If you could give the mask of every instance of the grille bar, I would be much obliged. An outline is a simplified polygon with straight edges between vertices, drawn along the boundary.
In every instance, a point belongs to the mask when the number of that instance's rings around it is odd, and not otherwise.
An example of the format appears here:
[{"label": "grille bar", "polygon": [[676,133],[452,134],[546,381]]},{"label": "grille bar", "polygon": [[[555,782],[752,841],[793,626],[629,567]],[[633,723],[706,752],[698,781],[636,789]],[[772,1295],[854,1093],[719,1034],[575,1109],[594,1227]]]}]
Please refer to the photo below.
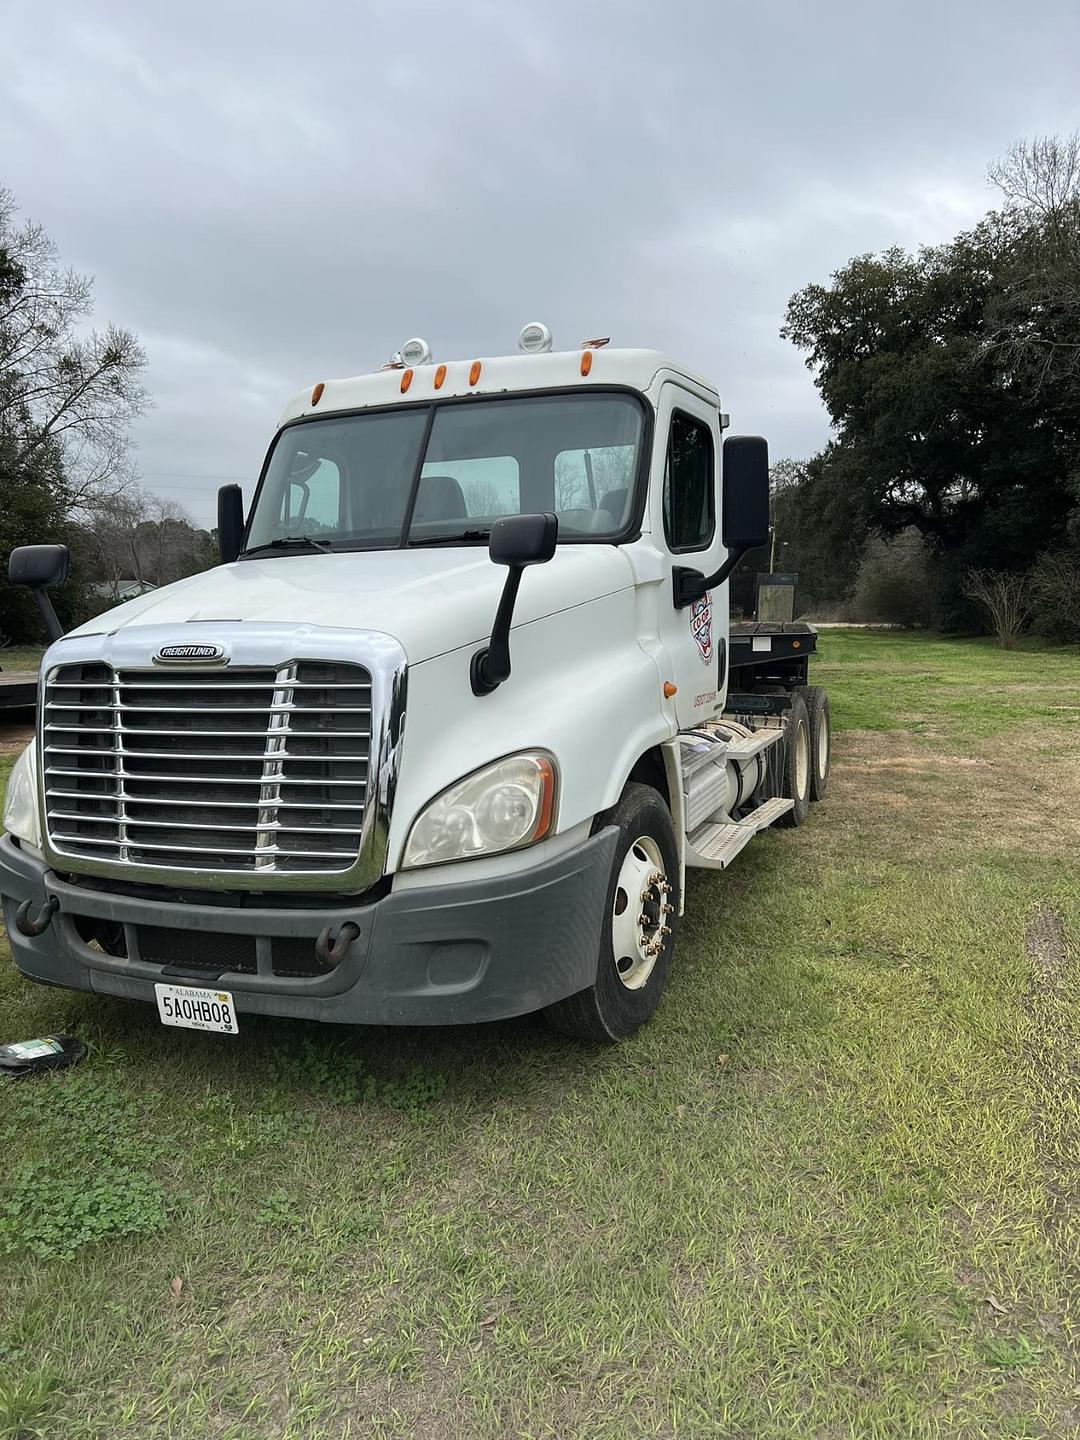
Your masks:
[{"label": "grille bar", "polygon": [[[300,850],[270,849],[263,850],[214,847],[211,852],[207,847],[148,841],[141,844],[141,848],[153,851],[165,851],[189,854],[220,856],[224,855],[260,857],[264,854],[272,854],[277,857],[302,858],[340,858],[340,850],[319,851],[304,849]],[[65,835],[55,832],[52,837],[56,841],[68,841],[82,845],[96,845],[108,847],[126,846],[127,840]]]},{"label": "grille bar", "polygon": [[[248,778],[231,776],[179,774],[173,775],[154,772],[132,772],[125,769],[95,772],[46,766],[46,774],[85,778],[114,778],[138,781],[166,781],[170,783],[206,783],[256,786],[261,783],[261,775]],[[288,777],[288,785],[362,786],[366,782],[361,778],[306,778]],[[78,754],[102,754],[108,757],[109,752],[74,751]],[[215,755],[207,755],[198,758],[217,760],[223,758]],[[366,771],[367,761],[353,760],[353,764],[363,764]],[[263,757],[253,755],[244,759],[258,760]],[[299,759],[317,757],[290,757]]]},{"label": "grille bar", "polygon": [[[122,752],[125,759],[156,759],[210,761],[257,762],[282,759],[280,755],[274,752],[256,751],[245,754],[223,754],[213,751],[187,752],[169,750],[161,751],[127,750]],[[366,754],[336,754],[332,756],[325,754],[302,755],[289,752],[287,757],[290,763],[301,762],[324,763],[331,758],[335,761],[367,764],[368,758]],[[115,753],[104,747],[63,747],[49,744],[45,747],[48,753],[75,755],[85,757],[98,757]],[[307,732],[293,732],[303,739],[322,738]],[[182,781],[182,776],[169,777],[175,782]],[[326,732],[330,738],[337,738],[333,732]],[[136,774],[128,778],[143,778]],[[186,738],[199,738],[190,734]]]},{"label": "grille bar", "polygon": [[[141,676],[136,672],[124,672],[127,677],[126,684],[135,689],[179,690],[185,693],[193,691],[212,691],[218,693],[231,693],[238,690],[252,689],[265,691],[273,688],[274,681],[254,682],[230,682],[227,686],[223,685],[193,682],[166,683],[151,673]],[[370,681],[347,681],[321,682],[314,681],[295,682],[291,689],[345,690],[370,689]],[[70,689],[82,691],[88,688],[108,689],[111,682],[103,681],[95,685],[90,682],[66,682],[50,680],[46,682],[48,690]]]},{"label": "grille bar", "polygon": [[[102,703],[88,705],[58,703],[49,701],[50,714],[59,710],[83,713],[88,708],[101,713],[116,711],[126,714],[140,714],[153,713],[156,706]],[[193,712],[206,715],[239,714],[252,714],[261,715],[279,710],[295,711],[296,706],[235,706],[215,705]],[[341,713],[341,707],[305,707],[301,713],[308,715]],[[370,706],[347,706],[349,714],[370,714]],[[55,728],[71,728],[64,725]]]},{"label": "grille bar", "polygon": [[[248,738],[266,739],[266,730],[197,730],[193,728],[173,729],[128,726],[119,733],[121,743],[145,736],[160,736],[190,739],[195,738],[221,739]],[[69,723],[47,723],[45,731],[76,732],[82,734],[117,734],[117,726],[93,726],[73,721]],[[370,738],[370,730],[351,731],[323,729],[313,729],[293,732],[304,737],[321,738],[331,735],[335,738]]]},{"label": "grille bar", "polygon": [[158,674],[91,663],[64,665],[46,681],[42,729],[46,811],[50,842],[63,855],[185,871],[196,869],[245,873],[337,873],[354,867],[361,847],[368,785],[372,689],[369,671],[352,663],[299,660],[276,669]]},{"label": "grille bar", "polygon": [[[279,801],[278,808],[307,810],[315,808],[321,811],[341,811],[354,812],[363,810],[362,804],[342,802],[329,802],[315,801]],[[223,800],[215,798],[212,802],[206,800],[171,797],[167,803],[171,805],[205,808],[212,803],[214,809],[227,808],[250,809],[253,803],[249,801]],[[118,804],[119,794],[93,791],[72,791],[47,789],[48,797],[56,799],[90,799]],[[142,797],[127,795],[126,804],[148,804],[159,805],[164,802],[152,797]],[[99,778],[111,780],[115,778],[112,774],[104,774]],[[69,818],[89,818],[81,814]]]},{"label": "grille bar", "polygon": [[[291,834],[344,835],[359,836],[359,827],[307,826],[276,821],[263,823],[259,822],[258,826],[211,822],[191,822],[171,821],[166,827],[160,819],[142,819],[127,815],[125,821],[127,826],[140,826],[174,830],[207,830],[217,832],[250,833],[254,830],[286,831]],[[81,823],[115,825],[117,817],[86,812],[52,811],[52,818],[56,820],[75,821]]]}]

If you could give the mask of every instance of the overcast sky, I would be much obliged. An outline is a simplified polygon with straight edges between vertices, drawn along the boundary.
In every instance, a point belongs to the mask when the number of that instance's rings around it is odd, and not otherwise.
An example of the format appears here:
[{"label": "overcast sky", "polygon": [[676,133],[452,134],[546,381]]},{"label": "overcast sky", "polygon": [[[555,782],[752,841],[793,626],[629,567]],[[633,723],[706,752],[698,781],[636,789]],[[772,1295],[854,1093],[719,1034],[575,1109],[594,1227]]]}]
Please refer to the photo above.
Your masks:
[{"label": "overcast sky", "polygon": [[424,334],[439,359],[513,351],[522,322],[545,319],[561,347],[604,333],[617,344],[657,346],[716,379],[735,429],[767,434],[774,456],[811,454],[827,437],[827,423],[801,356],[777,335],[788,296],[864,251],[945,240],[992,205],[985,166],[1019,136],[1080,128],[1080,6],[1073,0],[877,4],[603,0],[442,0],[438,3],[137,3],[127,0],[0,0],[0,180],[54,237],[65,261],[96,277],[96,318],[133,327],[146,343],[154,410],[136,426],[137,460],[146,487],[179,500],[205,524],[221,479],[252,484],[286,396],[317,379],[375,369],[410,334]]}]

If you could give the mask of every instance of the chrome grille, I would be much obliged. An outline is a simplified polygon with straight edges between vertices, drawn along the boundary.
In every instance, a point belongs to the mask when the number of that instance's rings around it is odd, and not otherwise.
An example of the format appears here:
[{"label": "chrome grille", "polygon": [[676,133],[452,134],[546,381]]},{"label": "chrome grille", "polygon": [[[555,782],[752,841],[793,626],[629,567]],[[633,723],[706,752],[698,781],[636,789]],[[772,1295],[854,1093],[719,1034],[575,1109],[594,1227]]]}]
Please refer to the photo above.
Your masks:
[{"label": "chrome grille", "polygon": [[371,676],[363,666],[335,662],[299,661],[280,668],[238,668],[225,671],[116,669],[101,663],[65,664],[48,675],[44,698],[42,739],[47,827],[53,851],[71,857],[168,869],[250,873],[332,873],[353,868],[359,853],[367,792],[371,728]]}]

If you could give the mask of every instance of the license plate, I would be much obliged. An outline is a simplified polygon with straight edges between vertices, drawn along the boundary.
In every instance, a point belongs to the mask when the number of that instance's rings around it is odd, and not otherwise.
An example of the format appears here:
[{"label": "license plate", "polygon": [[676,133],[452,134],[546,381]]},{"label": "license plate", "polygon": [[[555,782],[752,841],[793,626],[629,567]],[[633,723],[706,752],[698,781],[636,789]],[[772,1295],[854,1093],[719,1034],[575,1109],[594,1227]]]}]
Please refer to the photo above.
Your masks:
[{"label": "license plate", "polygon": [[154,985],[159,1015],[163,1024],[204,1031],[232,1034],[239,1033],[232,993],[208,989],[159,983]]}]

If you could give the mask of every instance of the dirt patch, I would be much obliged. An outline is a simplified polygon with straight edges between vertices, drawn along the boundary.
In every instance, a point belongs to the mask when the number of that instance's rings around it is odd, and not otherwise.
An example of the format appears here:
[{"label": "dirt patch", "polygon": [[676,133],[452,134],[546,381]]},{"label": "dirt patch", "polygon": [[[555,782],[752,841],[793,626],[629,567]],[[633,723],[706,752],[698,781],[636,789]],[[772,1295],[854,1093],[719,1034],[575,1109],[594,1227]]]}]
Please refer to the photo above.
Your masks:
[{"label": "dirt patch", "polygon": [[0,755],[16,753],[22,750],[34,736],[34,725],[32,720],[26,721],[17,721],[5,720],[0,723]]},{"label": "dirt patch", "polygon": [[[1044,1227],[1048,1238],[1061,1257],[1063,1268],[1062,1292],[1055,1320],[1062,1326],[1064,1316],[1075,1309],[1076,1296],[1080,1295],[1080,1236],[1077,1229],[1080,1198],[1080,1056],[1076,1020],[1080,983],[1075,953],[1070,950],[1061,916],[1047,904],[1037,908],[1025,927],[1024,949],[1032,970],[1026,1006],[1028,1035],[1026,1047],[1030,1078],[1032,1131],[1045,1197]],[[1080,1418],[1080,1407],[1071,1418]]]},{"label": "dirt patch", "polygon": [[[1075,733],[1039,729],[1036,746],[1030,737],[1017,732],[983,741],[961,756],[942,749],[940,739],[904,731],[843,731],[835,737],[833,781],[828,805],[832,822],[844,828],[846,842],[867,846],[871,852],[895,856],[898,845],[908,857],[947,844],[966,850],[975,847],[1059,857],[1075,845],[1076,815],[1080,809],[1080,751]],[[905,813],[902,828],[897,824],[899,813]]]},{"label": "dirt patch", "polygon": [[1026,927],[1024,943],[1026,953],[1032,965],[1032,983],[1034,987],[1060,989],[1066,973],[1067,957],[1063,923],[1057,912],[1048,906],[1043,906],[1035,914]]}]

